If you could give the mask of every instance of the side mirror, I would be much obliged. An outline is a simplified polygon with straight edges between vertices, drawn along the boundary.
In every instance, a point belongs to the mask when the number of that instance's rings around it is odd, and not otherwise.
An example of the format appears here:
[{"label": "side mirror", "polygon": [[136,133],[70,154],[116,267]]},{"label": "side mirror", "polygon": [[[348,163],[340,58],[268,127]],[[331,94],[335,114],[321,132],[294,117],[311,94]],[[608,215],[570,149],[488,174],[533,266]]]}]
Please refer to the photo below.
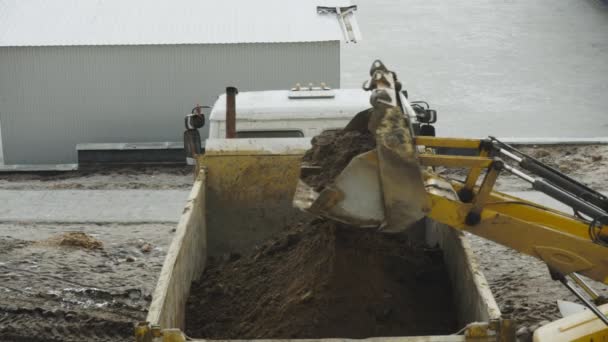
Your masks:
[{"label": "side mirror", "polygon": [[185,129],[183,136],[184,148],[186,156],[187,165],[194,165],[196,162],[196,156],[202,153],[202,146],[200,134],[198,130],[205,125],[205,117],[202,113],[202,108],[210,108],[206,106],[198,106],[192,109],[192,113],[185,116]]},{"label": "side mirror", "polygon": [[428,123],[435,123],[437,120],[437,114],[436,110],[431,109],[427,109],[426,112],[426,120],[428,120],[424,122]]},{"label": "side mirror", "polygon": [[185,125],[186,129],[197,129],[202,128],[205,124],[205,118],[203,114],[187,114],[185,118]]}]

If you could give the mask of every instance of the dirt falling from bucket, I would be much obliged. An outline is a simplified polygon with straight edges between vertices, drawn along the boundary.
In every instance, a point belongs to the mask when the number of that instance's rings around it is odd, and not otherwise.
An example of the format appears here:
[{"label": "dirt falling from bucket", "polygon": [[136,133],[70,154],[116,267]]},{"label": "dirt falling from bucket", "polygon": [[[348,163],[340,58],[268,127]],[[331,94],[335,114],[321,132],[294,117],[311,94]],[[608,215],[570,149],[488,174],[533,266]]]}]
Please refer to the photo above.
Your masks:
[{"label": "dirt falling from bucket", "polygon": [[402,336],[455,333],[458,329],[449,282],[441,251],[413,244],[405,235],[386,234],[352,227],[316,219],[311,223],[290,227],[246,256],[232,254],[220,260],[211,259],[199,283],[194,284],[187,304],[186,331],[189,336],[213,339],[292,338],[363,338],[373,336]]},{"label": "dirt falling from bucket", "polygon": [[347,166],[351,159],[359,154],[366,152],[375,148],[376,144],[375,139],[371,133],[360,133],[356,131],[326,131],[312,139],[312,148],[306,152],[303,158],[303,162],[307,164],[320,167],[319,173],[314,173],[303,176],[303,180],[310,186],[319,191],[333,182],[337,175]]}]

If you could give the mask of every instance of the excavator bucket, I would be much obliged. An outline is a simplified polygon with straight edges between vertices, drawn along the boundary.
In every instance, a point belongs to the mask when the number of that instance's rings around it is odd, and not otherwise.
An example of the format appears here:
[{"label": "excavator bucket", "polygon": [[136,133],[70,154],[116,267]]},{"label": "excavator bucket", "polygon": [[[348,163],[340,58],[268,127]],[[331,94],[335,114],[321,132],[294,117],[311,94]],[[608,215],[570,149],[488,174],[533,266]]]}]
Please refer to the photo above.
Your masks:
[{"label": "excavator bucket", "polygon": [[400,86],[394,73],[390,71],[379,61],[375,61],[370,72],[371,79],[364,88],[372,91],[371,99],[372,109],[357,114],[344,130],[370,131],[376,139],[376,149],[356,156],[334,180],[332,185],[328,186],[318,193],[302,180],[299,181],[293,203],[296,207],[314,214],[349,224],[362,227],[380,227],[385,231],[403,231],[425,216],[429,206],[421,169],[416,156],[416,150],[409,120],[402,111],[398,93]]},{"label": "excavator bucket", "polygon": [[378,227],[384,222],[384,212],[381,185],[379,181],[378,158],[376,151],[370,151],[354,157],[347,166],[335,179],[332,185],[325,188],[319,193],[300,179],[297,186],[293,202],[295,207],[328,218],[341,222],[362,227]]}]

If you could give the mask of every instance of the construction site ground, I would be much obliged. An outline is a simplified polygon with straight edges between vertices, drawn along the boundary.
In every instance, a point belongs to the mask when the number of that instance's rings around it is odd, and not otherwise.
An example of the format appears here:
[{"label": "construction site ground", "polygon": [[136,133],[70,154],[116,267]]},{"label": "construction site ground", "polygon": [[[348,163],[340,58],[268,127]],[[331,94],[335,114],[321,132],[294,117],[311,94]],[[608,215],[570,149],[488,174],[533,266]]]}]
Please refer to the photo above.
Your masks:
[{"label": "construction site ground", "polygon": [[[0,174],[0,256],[0,341],[78,341],[131,340],[131,324],[144,318],[166,252],[193,180],[190,169],[182,167],[118,168],[48,174]],[[512,317],[521,325],[520,336],[525,339],[527,333],[545,322],[560,318],[556,303],[557,299],[577,301],[565,288],[551,280],[544,264],[532,258],[470,235],[471,243],[503,314]],[[601,191],[608,191],[608,146],[540,146],[524,148],[529,153]],[[507,175],[498,182],[498,189],[551,206],[558,205],[544,195],[528,191],[530,186]],[[446,177],[463,178],[465,172],[440,170]],[[593,282],[601,292],[608,294],[608,287]]]}]

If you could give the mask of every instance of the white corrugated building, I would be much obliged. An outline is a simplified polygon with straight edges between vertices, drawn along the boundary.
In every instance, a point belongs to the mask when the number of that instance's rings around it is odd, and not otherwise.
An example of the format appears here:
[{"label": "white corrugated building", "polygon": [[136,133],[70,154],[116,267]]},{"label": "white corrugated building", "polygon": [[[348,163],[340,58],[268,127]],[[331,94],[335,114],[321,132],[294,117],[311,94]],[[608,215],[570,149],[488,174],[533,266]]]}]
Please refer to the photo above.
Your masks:
[{"label": "white corrugated building", "polygon": [[200,0],[147,1],[141,0],[0,0],[0,123],[5,169],[14,165],[72,164],[77,162],[76,145],[83,143],[140,143],[181,141],[183,118],[196,104],[210,105],[228,84],[246,90],[285,89],[298,82],[324,82],[333,87],[340,86],[340,41],[359,39],[357,23],[352,14],[346,31],[336,15],[317,13],[317,6],[349,6],[351,0],[244,0],[222,1]]}]

